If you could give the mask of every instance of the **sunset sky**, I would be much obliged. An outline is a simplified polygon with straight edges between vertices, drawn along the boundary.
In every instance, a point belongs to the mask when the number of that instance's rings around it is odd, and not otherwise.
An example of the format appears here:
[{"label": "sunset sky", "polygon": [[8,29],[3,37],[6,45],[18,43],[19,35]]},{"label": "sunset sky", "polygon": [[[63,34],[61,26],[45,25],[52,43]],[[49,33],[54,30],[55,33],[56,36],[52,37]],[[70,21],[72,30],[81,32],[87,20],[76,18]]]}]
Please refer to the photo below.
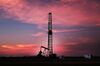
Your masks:
[{"label": "sunset sky", "polygon": [[0,0],[0,56],[32,56],[36,55],[39,51],[40,46],[47,46],[48,34],[47,36],[48,17],[48,13],[51,12],[52,12],[53,16],[53,41],[54,51],[57,55],[72,56],[82,56],[85,54],[91,54],[95,56],[100,56],[100,0]]}]

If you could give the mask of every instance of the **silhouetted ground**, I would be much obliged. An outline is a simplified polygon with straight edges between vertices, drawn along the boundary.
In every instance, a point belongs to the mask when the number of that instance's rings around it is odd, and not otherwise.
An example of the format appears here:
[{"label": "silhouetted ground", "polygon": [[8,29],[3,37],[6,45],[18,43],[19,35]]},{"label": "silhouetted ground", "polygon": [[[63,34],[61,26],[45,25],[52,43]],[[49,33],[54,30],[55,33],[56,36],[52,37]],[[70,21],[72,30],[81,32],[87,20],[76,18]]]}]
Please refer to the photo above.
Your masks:
[{"label": "silhouetted ground", "polygon": [[30,65],[42,65],[40,66],[45,65],[82,65],[87,64],[91,65],[100,64],[100,57],[93,57],[89,59],[90,58],[78,57],[69,57],[55,58],[41,57],[37,57],[33,56],[35,57],[0,57],[0,64],[7,65],[14,65],[12,64],[17,65],[17,64],[19,65],[23,64],[21,65],[27,65],[25,64]]}]

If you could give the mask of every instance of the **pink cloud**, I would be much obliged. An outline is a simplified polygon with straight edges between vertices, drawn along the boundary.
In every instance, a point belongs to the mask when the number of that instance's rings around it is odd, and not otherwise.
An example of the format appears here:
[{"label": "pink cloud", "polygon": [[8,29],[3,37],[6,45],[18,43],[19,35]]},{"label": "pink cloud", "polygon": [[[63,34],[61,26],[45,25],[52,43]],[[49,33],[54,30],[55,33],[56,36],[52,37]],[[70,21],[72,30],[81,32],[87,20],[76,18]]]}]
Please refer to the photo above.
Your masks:
[{"label": "pink cloud", "polygon": [[71,30],[64,29],[58,30],[60,29],[56,30],[58,29],[52,31],[55,33],[64,32],[76,32],[80,30],[74,29],[69,29]]},{"label": "pink cloud", "polygon": [[42,32],[39,32],[37,33],[31,35],[35,37],[46,36],[46,34]]},{"label": "pink cloud", "polygon": [[[64,24],[69,25],[78,25],[82,24],[83,21],[92,20],[90,21],[94,20],[96,21],[98,18],[100,21],[99,16],[99,14],[97,18],[97,14],[92,14],[92,13],[87,15],[84,11],[88,11],[84,9],[83,11],[82,6],[83,8],[85,7],[86,9],[85,4],[87,5],[87,3],[84,4],[84,1],[74,0],[66,0],[68,1],[64,0],[61,0],[61,2],[57,4],[53,4],[48,4],[48,6],[41,6],[39,5],[40,3],[34,1],[33,4],[34,5],[28,5],[24,2],[26,1],[19,0],[15,1],[11,0],[4,1],[6,0],[2,0],[0,1],[1,5],[2,7],[3,5],[4,9],[11,15],[8,17],[15,17],[15,19],[20,20],[24,23],[28,23],[33,24],[31,23],[40,25],[43,24],[47,24],[48,20],[48,13],[49,11],[53,12],[53,23],[55,24],[59,24],[66,25]],[[80,1],[82,5],[77,8],[78,7],[64,5],[64,3],[68,2],[71,3],[72,1],[74,5],[76,3],[73,2],[76,2],[78,4],[80,4]],[[95,5],[94,3],[92,4],[91,5],[91,9],[93,9]],[[52,5],[54,6],[52,7],[51,5]],[[97,25],[97,22],[95,22],[96,23]],[[87,23],[86,21],[85,23]]]}]

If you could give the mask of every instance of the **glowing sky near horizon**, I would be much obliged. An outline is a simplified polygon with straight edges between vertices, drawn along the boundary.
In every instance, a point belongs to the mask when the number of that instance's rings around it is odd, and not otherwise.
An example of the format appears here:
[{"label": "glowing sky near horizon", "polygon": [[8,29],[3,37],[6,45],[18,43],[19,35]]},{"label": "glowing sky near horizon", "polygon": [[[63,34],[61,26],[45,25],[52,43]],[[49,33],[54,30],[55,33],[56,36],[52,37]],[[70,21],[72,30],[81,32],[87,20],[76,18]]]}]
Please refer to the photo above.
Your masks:
[{"label": "glowing sky near horizon", "polygon": [[47,33],[48,17],[48,13],[51,12],[52,12],[53,16],[53,36],[54,52],[58,54],[58,55],[73,56],[81,56],[85,54],[92,54],[95,56],[100,56],[99,48],[100,46],[100,0],[0,0],[0,56],[23,56],[36,55],[38,52],[41,45],[46,46],[47,46]]}]

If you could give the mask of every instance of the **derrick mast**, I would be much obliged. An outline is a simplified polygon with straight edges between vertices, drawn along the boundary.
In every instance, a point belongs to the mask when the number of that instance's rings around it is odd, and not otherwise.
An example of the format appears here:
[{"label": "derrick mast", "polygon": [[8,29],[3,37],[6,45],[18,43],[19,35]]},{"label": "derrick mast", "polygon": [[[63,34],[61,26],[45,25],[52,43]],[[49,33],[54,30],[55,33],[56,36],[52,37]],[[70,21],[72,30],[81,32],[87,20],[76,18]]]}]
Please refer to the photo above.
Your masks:
[{"label": "derrick mast", "polygon": [[52,30],[52,13],[49,13],[48,16],[48,43],[49,55],[52,55],[53,53],[53,38],[52,33],[53,35]]}]

